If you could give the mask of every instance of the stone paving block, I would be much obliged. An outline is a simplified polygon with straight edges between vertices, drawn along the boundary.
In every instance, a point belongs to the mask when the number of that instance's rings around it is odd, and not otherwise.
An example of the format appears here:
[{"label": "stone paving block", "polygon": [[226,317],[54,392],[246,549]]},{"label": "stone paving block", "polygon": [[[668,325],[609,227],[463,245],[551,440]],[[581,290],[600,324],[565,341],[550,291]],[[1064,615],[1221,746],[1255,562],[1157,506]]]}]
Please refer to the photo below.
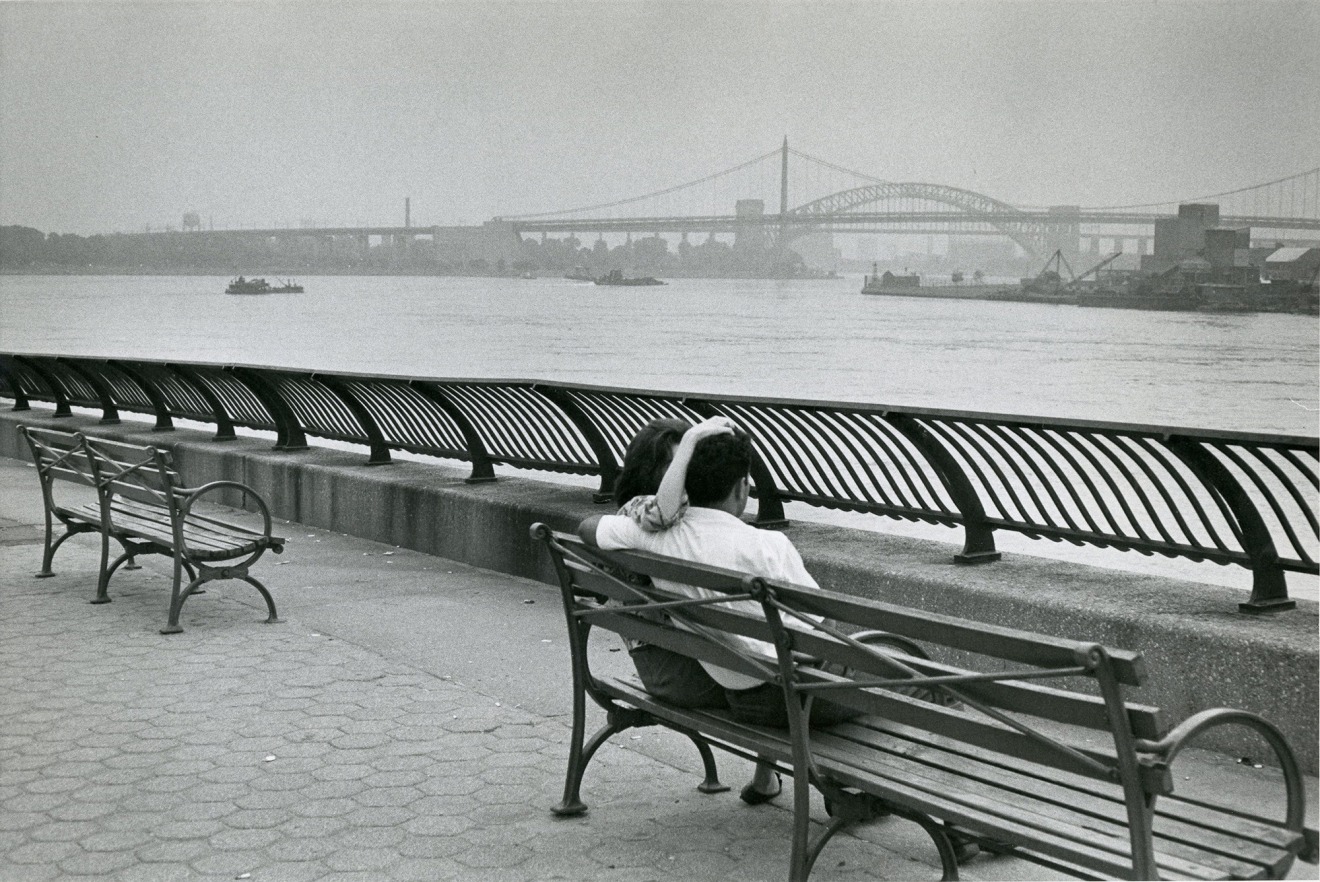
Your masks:
[{"label": "stone paving block", "polygon": [[72,876],[87,876],[104,877],[133,865],[136,859],[131,852],[81,852],[59,860],[56,864],[63,873]]}]

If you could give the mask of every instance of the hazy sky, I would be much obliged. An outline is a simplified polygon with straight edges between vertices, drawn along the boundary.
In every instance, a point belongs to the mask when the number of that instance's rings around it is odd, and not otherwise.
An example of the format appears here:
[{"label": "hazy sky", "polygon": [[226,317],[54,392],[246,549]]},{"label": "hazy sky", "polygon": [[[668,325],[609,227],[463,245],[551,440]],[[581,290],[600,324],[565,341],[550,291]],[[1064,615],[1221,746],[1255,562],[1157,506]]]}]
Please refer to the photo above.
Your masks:
[{"label": "hazy sky", "polygon": [[0,2],[0,223],[82,234],[178,224],[189,209],[220,227],[294,224],[305,217],[327,224],[401,223],[403,197],[411,196],[414,225],[476,223],[494,216],[558,209],[638,195],[716,172],[776,148],[786,134],[796,149],[884,179],[960,185],[1016,204],[1110,204],[1190,198],[1269,180],[1320,166],[1320,2],[744,2],[318,2]]}]

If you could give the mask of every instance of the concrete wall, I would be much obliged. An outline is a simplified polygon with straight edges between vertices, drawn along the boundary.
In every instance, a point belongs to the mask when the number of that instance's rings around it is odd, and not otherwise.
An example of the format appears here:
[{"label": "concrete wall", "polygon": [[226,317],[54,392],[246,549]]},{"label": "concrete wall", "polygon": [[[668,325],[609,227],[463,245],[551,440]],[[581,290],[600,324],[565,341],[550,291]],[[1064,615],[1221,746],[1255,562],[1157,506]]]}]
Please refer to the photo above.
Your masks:
[{"label": "concrete wall", "polygon": [[[799,521],[785,530],[820,583],[827,588],[977,620],[1144,652],[1151,677],[1133,699],[1162,707],[1172,724],[1206,707],[1233,707],[1257,712],[1281,727],[1311,775],[1317,772],[1318,612],[1315,602],[1299,601],[1296,611],[1268,616],[1248,616],[1236,612],[1241,594],[1230,589],[1016,555],[993,564],[969,567],[952,563],[953,546]],[[278,517],[457,560],[498,571],[551,582],[555,579],[543,552],[530,541],[527,527],[538,520],[569,531],[585,516],[608,510],[590,503],[590,491],[512,476],[487,484],[465,484],[466,471],[436,464],[408,462],[365,467],[365,453],[318,449],[295,453],[271,451],[269,441],[248,438],[216,444],[204,433],[182,430],[154,434],[141,424],[101,426],[91,417],[51,420],[47,409],[0,413],[0,455],[24,459],[30,456],[14,427],[27,422],[171,447],[186,481],[194,485],[223,478],[249,484],[264,496]],[[1208,743],[1237,755],[1266,756],[1262,742],[1237,741],[1225,733]]]}]

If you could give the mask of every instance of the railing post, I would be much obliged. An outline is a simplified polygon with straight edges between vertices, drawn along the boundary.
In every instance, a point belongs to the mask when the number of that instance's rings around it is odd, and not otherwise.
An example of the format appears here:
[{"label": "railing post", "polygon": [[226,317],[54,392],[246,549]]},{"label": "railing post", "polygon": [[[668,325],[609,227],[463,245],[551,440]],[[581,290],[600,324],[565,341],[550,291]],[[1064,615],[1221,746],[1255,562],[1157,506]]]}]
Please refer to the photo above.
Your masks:
[{"label": "railing post", "polygon": [[77,374],[96,391],[103,413],[100,423],[110,425],[118,424],[121,422],[116,405],[105,383],[93,372],[65,357],[58,357],[57,361]]},{"label": "railing post", "polygon": [[20,362],[45,381],[55,399],[56,409],[51,418],[65,418],[73,416],[69,403],[62,386],[52,378],[48,373],[37,366],[31,359],[21,356],[14,356],[15,361]]},{"label": "railing post", "polygon": [[975,490],[956,460],[930,431],[909,415],[887,411],[881,414],[882,418],[912,444],[926,459],[939,478],[961,516],[964,528],[964,549],[954,558],[957,563],[974,564],[998,561],[1002,555],[996,550],[993,529],[988,524],[983,505]]},{"label": "railing post", "polygon": [[343,402],[358,420],[367,436],[370,449],[369,459],[366,464],[370,466],[387,464],[391,464],[391,454],[377,423],[366,408],[345,384],[333,376],[312,373],[309,378],[324,385]]},{"label": "railing post", "polygon": [[474,425],[454,402],[439,389],[420,380],[412,380],[407,383],[412,389],[445,412],[462,433],[472,466],[472,471],[464,483],[484,483],[497,481],[492,462]]},{"label": "railing post", "polygon": [[1168,447],[1232,513],[1250,561],[1253,576],[1251,597],[1239,606],[1240,612],[1255,614],[1295,609],[1296,602],[1288,596],[1285,574],[1279,564],[1279,555],[1263,518],[1248,494],[1228,469],[1198,441],[1184,436],[1169,435],[1166,441]]},{"label": "railing post", "polygon": [[[773,476],[759,452],[753,439],[750,473],[755,487],[757,503],[757,513],[754,525],[764,528],[776,528],[787,526],[789,522],[784,513],[783,500]],[[703,417],[707,418],[724,415],[716,406],[705,400],[693,398],[682,398],[681,403]]]},{"label": "railing post", "polygon": [[613,490],[620,470],[620,466],[604,437],[591,419],[565,389],[536,382],[532,388],[554,403],[581,433],[596,457],[600,468],[601,483],[599,489],[591,496],[594,503],[609,503],[613,498]]},{"label": "railing post", "polygon": [[139,372],[131,368],[122,361],[110,360],[106,362],[121,372],[141,388],[152,404],[156,417],[156,423],[152,431],[170,431],[174,428],[171,415],[163,396],[155,384],[149,381]]},{"label": "railing post", "polygon": [[166,363],[165,368],[172,371],[201,396],[212,410],[217,429],[212,441],[224,441],[235,440],[236,436],[234,425],[219,399],[203,381],[190,369],[182,365]]},{"label": "railing post", "polygon": [[0,356],[0,372],[4,373],[7,378],[9,387],[13,393],[15,400],[13,411],[30,411],[30,404],[19,382],[17,375],[9,365],[9,357]]},{"label": "railing post", "polygon": [[281,394],[256,370],[234,366],[227,366],[223,368],[246,386],[262,401],[276,423],[277,439],[274,450],[296,451],[307,450],[308,445],[302,428]]}]

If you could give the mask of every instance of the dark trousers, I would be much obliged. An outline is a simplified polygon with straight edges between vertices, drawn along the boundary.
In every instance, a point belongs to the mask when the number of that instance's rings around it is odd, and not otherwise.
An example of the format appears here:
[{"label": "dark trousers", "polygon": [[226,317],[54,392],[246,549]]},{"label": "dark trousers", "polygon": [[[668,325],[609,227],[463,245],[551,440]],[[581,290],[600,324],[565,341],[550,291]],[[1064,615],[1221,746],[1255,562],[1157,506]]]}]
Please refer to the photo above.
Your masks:
[{"label": "dark trousers", "polygon": [[[769,682],[746,690],[727,689],[714,680],[696,660],[659,647],[643,644],[630,652],[635,667],[646,691],[656,698],[680,707],[698,709],[729,709],[733,718],[741,723],[779,728],[788,728],[787,708],[781,687]],[[813,727],[833,725],[859,716],[861,712],[818,698],[812,702],[811,723]]]}]

